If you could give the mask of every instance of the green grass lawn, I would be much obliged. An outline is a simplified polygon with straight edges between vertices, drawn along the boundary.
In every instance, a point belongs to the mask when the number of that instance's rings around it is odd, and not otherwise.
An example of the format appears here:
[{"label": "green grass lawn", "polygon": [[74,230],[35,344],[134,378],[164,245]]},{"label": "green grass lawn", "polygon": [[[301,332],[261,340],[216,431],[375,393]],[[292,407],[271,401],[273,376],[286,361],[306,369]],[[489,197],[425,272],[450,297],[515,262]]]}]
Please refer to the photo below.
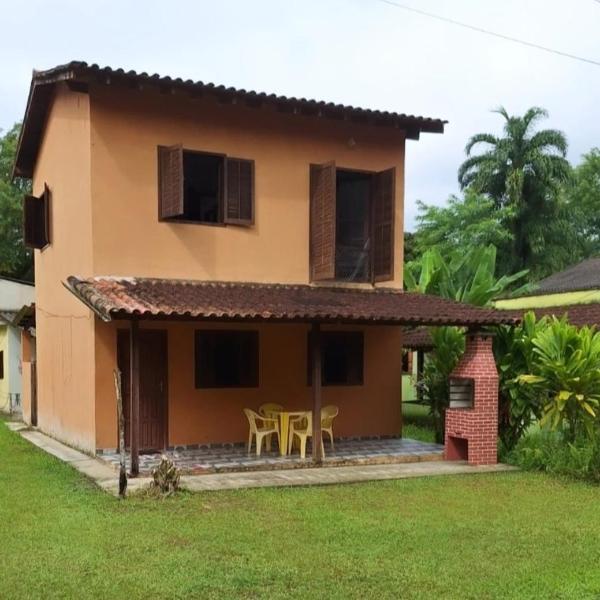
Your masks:
[{"label": "green grass lawn", "polygon": [[430,478],[340,486],[183,494],[164,500],[138,497],[121,501],[103,493],[70,468],[25,442],[0,424],[0,598],[12,598],[282,598],[286,597],[321,598],[597,598],[600,594],[600,489],[536,474],[516,473]]},{"label": "green grass lawn", "polygon": [[435,437],[432,428],[432,419],[429,413],[429,408],[424,405],[411,402],[402,402],[403,424],[403,437],[415,439],[428,442],[435,442]]}]

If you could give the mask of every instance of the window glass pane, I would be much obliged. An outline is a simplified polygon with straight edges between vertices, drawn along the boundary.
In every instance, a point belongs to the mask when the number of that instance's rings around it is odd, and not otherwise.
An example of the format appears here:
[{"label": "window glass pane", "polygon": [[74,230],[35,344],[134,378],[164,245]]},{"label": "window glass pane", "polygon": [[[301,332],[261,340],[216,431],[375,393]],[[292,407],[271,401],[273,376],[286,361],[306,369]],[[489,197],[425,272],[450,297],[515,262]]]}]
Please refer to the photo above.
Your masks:
[{"label": "window glass pane", "polygon": [[196,331],[195,348],[196,388],[229,387],[258,387],[258,331],[210,331]]},{"label": "window glass pane", "polygon": [[[321,333],[322,355],[322,385],[326,386],[343,385],[363,385],[364,341],[362,332],[333,332],[327,331]],[[309,333],[308,340],[308,383],[312,386],[312,356]]]}]

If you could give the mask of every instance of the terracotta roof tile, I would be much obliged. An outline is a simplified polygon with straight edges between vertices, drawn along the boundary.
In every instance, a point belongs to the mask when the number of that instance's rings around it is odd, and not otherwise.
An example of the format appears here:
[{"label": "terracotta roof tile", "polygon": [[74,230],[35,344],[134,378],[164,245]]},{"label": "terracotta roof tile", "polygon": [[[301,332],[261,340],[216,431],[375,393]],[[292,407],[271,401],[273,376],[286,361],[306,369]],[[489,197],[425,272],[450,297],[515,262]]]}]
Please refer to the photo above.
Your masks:
[{"label": "terracotta roof tile", "polygon": [[34,71],[31,83],[13,174],[22,177],[31,177],[39,149],[45,120],[55,84],[60,81],[85,84],[89,80],[100,80],[106,83],[122,83],[129,85],[155,86],[211,95],[222,101],[244,102],[250,106],[271,105],[293,114],[335,119],[349,119],[358,122],[398,128],[405,131],[408,138],[419,139],[419,132],[444,133],[445,120],[390,111],[368,109],[336,103],[280,95],[235,88],[202,81],[185,80],[168,76],[101,66],[80,61],[73,61],[44,71]]},{"label": "terracotta roof tile", "polygon": [[534,296],[587,290],[596,289],[600,289],[600,258],[591,258],[585,260],[562,271],[554,274],[540,281],[536,287],[525,296]]},{"label": "terracotta roof tile", "polygon": [[578,304],[561,306],[530,309],[522,309],[518,310],[514,309],[503,311],[521,319],[525,313],[533,311],[538,319],[547,315],[554,315],[560,318],[565,314],[570,323],[578,327],[586,325],[595,326],[600,328],[600,303],[591,303],[587,304]]},{"label": "terracotta roof tile", "polygon": [[434,346],[429,330],[425,327],[419,327],[414,329],[408,329],[403,332],[402,341],[402,346],[407,349],[414,350],[431,350]]},{"label": "terracotta roof tile", "polygon": [[406,325],[428,324],[485,325],[504,323],[515,323],[519,319],[504,311],[475,307],[436,297],[380,288],[371,290],[300,285],[212,282],[164,279],[109,277],[82,279],[71,275],[65,283],[67,288],[106,321],[136,315],[143,317],[187,317],[195,319],[226,320],[230,319],[279,321],[372,322]]}]

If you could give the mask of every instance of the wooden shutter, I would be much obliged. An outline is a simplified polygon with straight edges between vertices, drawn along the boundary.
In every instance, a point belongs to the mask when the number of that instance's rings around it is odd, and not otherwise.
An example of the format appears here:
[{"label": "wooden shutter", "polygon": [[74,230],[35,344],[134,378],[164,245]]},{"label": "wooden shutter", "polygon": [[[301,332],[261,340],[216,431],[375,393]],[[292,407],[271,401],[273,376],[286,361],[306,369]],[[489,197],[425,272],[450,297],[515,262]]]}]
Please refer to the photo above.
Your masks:
[{"label": "wooden shutter", "polygon": [[42,197],[44,208],[44,245],[50,244],[51,240],[51,233],[50,229],[51,225],[51,195],[50,190],[47,184],[45,182],[44,187],[44,191]]},{"label": "wooden shutter", "polygon": [[168,147],[158,146],[159,193],[159,219],[167,219],[182,216],[184,212],[184,180],[183,157],[183,149],[181,145],[177,145]]},{"label": "wooden shutter", "polygon": [[28,195],[24,196],[23,211],[23,237],[25,246],[36,249],[41,249],[48,245],[50,241],[49,235],[50,199],[50,192],[48,186],[45,184],[43,194],[39,197]]},{"label": "wooden shutter", "polygon": [[229,158],[225,158],[225,172],[224,219],[224,223],[249,226],[254,224],[254,161],[241,159]]},{"label": "wooden shutter", "polygon": [[336,212],[336,167],[334,161],[321,165],[311,165],[310,176],[310,262],[311,280],[315,281],[335,279]]},{"label": "wooden shutter", "polygon": [[372,249],[373,281],[385,281],[393,279],[394,263],[394,228],[395,206],[395,168],[374,174],[373,181],[372,238],[373,242]]}]

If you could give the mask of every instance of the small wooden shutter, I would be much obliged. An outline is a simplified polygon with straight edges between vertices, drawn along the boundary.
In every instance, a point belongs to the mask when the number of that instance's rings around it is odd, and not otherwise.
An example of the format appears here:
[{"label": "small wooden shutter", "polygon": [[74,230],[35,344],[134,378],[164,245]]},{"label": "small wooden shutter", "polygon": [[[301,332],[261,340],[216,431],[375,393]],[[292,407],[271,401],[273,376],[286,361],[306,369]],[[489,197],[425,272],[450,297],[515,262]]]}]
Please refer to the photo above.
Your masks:
[{"label": "small wooden shutter", "polygon": [[50,199],[50,193],[49,188],[45,185],[43,194],[39,197],[28,195],[24,196],[23,213],[23,233],[24,243],[26,247],[37,249],[41,249],[49,244],[49,221],[50,213],[49,209]]},{"label": "small wooden shutter", "polygon": [[44,206],[44,225],[45,245],[50,244],[51,240],[51,195],[50,190],[47,184],[45,182],[42,198]]},{"label": "small wooden shutter", "polygon": [[334,162],[321,165],[311,165],[310,176],[310,262],[311,280],[316,281],[334,279],[335,275],[336,214],[336,166]]},{"label": "small wooden shutter", "polygon": [[159,146],[158,151],[159,187],[159,219],[167,219],[182,216],[184,212],[184,180],[183,157],[183,149],[181,145],[167,147]]},{"label": "small wooden shutter", "polygon": [[393,168],[373,175],[373,218],[372,233],[373,243],[372,247],[373,281],[386,281],[394,278],[394,229],[395,207],[395,168]]},{"label": "small wooden shutter", "polygon": [[241,159],[229,158],[225,158],[225,178],[224,219],[225,223],[232,224],[249,226],[254,223],[254,161]]}]

